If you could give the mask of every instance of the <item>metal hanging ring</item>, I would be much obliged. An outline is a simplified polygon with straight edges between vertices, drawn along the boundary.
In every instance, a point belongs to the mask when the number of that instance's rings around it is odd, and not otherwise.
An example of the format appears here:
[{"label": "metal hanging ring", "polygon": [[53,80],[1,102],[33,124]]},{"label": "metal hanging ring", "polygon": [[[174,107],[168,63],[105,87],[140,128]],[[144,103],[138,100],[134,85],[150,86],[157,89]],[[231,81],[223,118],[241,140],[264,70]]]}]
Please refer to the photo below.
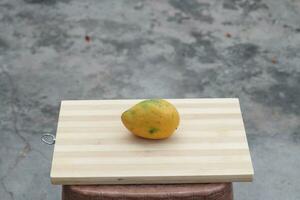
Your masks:
[{"label": "metal hanging ring", "polygon": [[56,140],[54,135],[53,134],[45,133],[47,134],[43,134],[41,137],[41,141],[45,143],[46,144],[51,145],[55,144],[55,140]]}]

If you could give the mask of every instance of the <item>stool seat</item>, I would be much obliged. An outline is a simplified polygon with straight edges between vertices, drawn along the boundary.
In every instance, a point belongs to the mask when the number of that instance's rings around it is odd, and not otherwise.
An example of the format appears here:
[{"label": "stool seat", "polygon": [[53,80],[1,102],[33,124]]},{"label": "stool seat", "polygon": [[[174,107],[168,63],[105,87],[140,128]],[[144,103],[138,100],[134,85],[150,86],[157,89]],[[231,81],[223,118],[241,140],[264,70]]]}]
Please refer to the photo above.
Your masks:
[{"label": "stool seat", "polygon": [[64,185],[62,192],[62,199],[65,200],[161,200],[165,199],[170,200],[233,200],[232,183],[215,183],[213,184],[173,184],[139,185],[86,185],[82,186],[78,185]]}]

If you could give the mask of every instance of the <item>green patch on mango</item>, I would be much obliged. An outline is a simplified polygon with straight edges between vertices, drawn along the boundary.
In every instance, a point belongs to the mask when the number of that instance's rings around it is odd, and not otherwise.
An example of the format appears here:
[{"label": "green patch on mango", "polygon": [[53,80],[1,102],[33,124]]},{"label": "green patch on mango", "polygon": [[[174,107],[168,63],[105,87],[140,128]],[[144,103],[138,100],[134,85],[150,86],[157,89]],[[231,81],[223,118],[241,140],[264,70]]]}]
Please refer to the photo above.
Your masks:
[{"label": "green patch on mango", "polygon": [[147,109],[149,106],[154,105],[158,105],[160,108],[161,104],[160,106],[160,100],[156,99],[151,99],[149,100],[145,100],[139,103],[144,109]]},{"label": "green patch on mango", "polygon": [[151,128],[147,131],[151,134],[153,134],[159,131],[159,129],[154,127]]}]

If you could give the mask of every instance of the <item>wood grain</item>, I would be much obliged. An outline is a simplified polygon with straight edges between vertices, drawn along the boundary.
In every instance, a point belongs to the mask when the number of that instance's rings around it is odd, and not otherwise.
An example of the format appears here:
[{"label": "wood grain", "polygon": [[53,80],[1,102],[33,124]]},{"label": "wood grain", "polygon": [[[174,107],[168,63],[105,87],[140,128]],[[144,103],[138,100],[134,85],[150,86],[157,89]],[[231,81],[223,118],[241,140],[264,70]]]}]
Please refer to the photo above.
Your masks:
[{"label": "wood grain", "polygon": [[167,140],[154,141],[142,139],[134,136],[126,130],[120,119],[121,113],[141,100],[101,100],[79,101],[62,101],[57,130],[51,173],[51,180],[53,184],[142,184],[169,183],[190,183],[215,182],[251,181],[254,174],[238,99],[168,99],[177,107],[181,120],[180,125],[175,134]]}]

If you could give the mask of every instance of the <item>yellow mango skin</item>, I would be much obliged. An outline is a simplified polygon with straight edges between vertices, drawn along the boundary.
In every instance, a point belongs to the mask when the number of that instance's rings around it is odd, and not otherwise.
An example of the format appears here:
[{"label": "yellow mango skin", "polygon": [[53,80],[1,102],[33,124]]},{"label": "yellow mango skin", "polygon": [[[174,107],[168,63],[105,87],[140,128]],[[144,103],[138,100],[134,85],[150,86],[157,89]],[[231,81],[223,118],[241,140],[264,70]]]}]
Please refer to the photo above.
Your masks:
[{"label": "yellow mango skin", "polygon": [[123,113],[122,114],[121,119],[126,128],[135,135],[143,138],[152,139],[162,139],[167,138],[172,135],[177,128],[179,124],[180,119],[179,114],[176,108],[172,104],[165,100],[161,99],[148,99],[150,100],[145,100],[135,105]]}]

